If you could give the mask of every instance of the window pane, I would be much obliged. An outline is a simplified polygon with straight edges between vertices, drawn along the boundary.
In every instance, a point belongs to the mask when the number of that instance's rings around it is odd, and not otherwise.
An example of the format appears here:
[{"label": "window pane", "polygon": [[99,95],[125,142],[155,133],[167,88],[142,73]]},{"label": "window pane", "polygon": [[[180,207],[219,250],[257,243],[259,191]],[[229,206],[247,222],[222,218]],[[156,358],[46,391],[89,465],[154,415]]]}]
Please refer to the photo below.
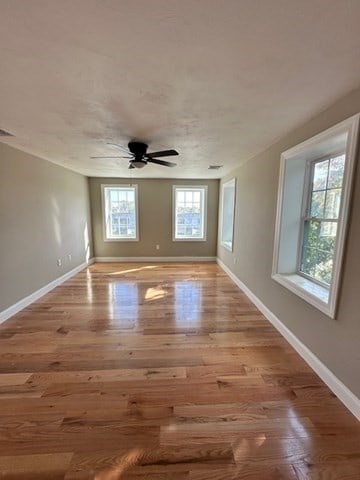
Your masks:
[{"label": "window pane", "polygon": [[312,192],[311,203],[310,216],[313,217],[323,218],[324,214],[325,200],[325,191],[322,191],[318,192]]},{"label": "window pane", "polygon": [[310,220],[305,222],[304,229],[304,240],[302,252],[301,265],[300,270],[304,273],[321,282],[329,284],[331,280],[332,269],[335,245],[336,237],[337,222],[323,222]]},{"label": "window pane", "polygon": [[319,242],[320,240],[320,248],[325,248],[324,245],[326,243],[328,250],[330,247],[330,243],[333,250],[334,248],[336,238],[337,228],[337,222],[321,222],[320,235]]},{"label": "window pane", "polygon": [[180,203],[184,203],[185,201],[185,195],[184,191],[178,190],[177,193],[177,202]]},{"label": "window pane", "polygon": [[303,249],[302,267],[302,271],[313,278],[319,281],[328,285],[330,284],[331,280],[333,264],[333,255],[330,253],[315,249],[307,247]]},{"label": "window pane", "polygon": [[310,220],[312,221],[306,221],[304,225],[304,242],[303,242],[305,247],[315,247],[315,249],[318,245],[319,238],[320,234],[320,222],[314,221]]},{"label": "window pane", "polygon": [[317,253],[316,249],[305,247],[304,246],[302,252],[301,271],[304,273],[312,277],[314,276],[315,272],[317,257]]},{"label": "window pane", "polygon": [[199,204],[200,206],[200,193],[199,191],[195,191],[194,194],[194,202]]},{"label": "window pane", "polygon": [[341,196],[341,189],[331,189],[333,190],[328,190],[326,195],[325,216],[327,218],[332,218],[336,219],[340,216],[339,215]]},{"label": "window pane", "polygon": [[321,249],[329,252],[333,252],[335,244],[337,227],[337,222],[322,222],[311,220],[305,222],[304,233],[304,246],[307,247]]},{"label": "window pane", "polygon": [[186,191],[185,194],[185,202],[188,204],[192,204],[193,198],[193,192],[189,191]]},{"label": "window pane", "polygon": [[319,281],[328,285],[330,284],[331,280],[333,264],[333,254],[312,248],[305,247],[303,250],[302,265],[302,271],[306,274]]},{"label": "window pane", "polygon": [[329,177],[328,184],[328,188],[332,188],[341,187],[343,182],[344,169],[345,163],[345,156],[344,154],[342,155],[331,159],[330,164]]},{"label": "window pane", "polygon": [[328,285],[330,284],[331,280],[333,264],[333,255],[325,252],[318,251],[318,256],[316,265],[314,278]]},{"label": "window pane", "polygon": [[314,167],[313,178],[313,190],[321,190],[326,188],[328,172],[329,163],[328,159],[324,161],[315,163]]},{"label": "window pane", "polygon": [[126,202],[127,196],[126,191],[121,190],[117,192],[118,197],[118,201],[121,202]]}]

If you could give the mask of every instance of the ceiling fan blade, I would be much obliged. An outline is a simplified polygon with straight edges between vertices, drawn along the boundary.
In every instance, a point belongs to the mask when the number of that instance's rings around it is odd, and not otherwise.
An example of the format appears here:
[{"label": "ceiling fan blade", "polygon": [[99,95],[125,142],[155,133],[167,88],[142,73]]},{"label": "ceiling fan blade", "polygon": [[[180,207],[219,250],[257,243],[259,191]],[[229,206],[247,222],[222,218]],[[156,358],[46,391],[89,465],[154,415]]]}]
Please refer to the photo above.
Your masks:
[{"label": "ceiling fan blade", "polygon": [[174,156],[179,155],[179,154],[176,150],[170,149],[172,150],[167,150],[155,152],[148,153],[147,152],[146,157],[151,158],[155,157]]},{"label": "ceiling fan blade", "polygon": [[127,153],[129,153],[129,152],[128,148],[121,146],[123,145],[108,142],[107,145],[113,146],[121,149]]},{"label": "ceiling fan blade", "polygon": [[152,163],[160,165],[169,167],[173,167],[177,166],[177,164],[172,162],[168,162],[166,161],[153,158],[148,158],[148,160],[147,161]]}]

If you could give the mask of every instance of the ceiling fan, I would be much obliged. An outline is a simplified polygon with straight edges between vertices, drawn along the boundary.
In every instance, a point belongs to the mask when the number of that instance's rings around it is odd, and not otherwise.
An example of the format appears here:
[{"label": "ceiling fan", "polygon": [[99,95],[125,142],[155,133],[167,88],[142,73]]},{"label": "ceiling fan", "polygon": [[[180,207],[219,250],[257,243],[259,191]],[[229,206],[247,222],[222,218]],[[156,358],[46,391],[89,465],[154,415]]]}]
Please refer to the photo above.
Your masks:
[{"label": "ceiling fan", "polygon": [[107,143],[127,152],[129,156],[107,156],[95,157],[93,156],[89,158],[124,158],[129,159],[129,169],[138,168],[142,168],[148,163],[152,163],[157,164],[163,166],[171,167],[175,167],[177,163],[170,162],[163,160],[159,160],[157,157],[175,156],[180,154],[175,150],[166,150],[149,153],[147,151],[148,146],[146,143],[135,141],[130,141],[128,144],[128,150],[120,145],[112,143]]}]

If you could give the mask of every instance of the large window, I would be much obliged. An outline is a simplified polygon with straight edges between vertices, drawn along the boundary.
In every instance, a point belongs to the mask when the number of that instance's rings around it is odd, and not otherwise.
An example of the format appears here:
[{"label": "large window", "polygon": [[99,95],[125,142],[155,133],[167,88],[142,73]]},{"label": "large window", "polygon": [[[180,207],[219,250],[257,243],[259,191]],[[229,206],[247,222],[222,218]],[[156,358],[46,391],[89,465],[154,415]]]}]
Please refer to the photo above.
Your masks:
[{"label": "large window", "polygon": [[206,240],[206,216],[207,186],[173,186],[173,240],[196,241],[202,241]]},{"label": "large window", "polygon": [[113,241],[120,240],[138,240],[137,200],[137,185],[130,186],[108,185],[102,185],[103,197],[103,202],[104,230],[105,240]]},{"label": "large window", "polygon": [[359,120],[359,114],[282,153],[281,158],[272,278],[331,317],[335,317],[338,296],[348,214],[350,202],[352,178],[354,169]]},{"label": "large window", "polygon": [[299,272],[326,286],[330,286],[332,275],[339,218],[345,162],[345,153],[311,162],[309,166],[308,181],[309,188],[304,207],[301,244]]}]

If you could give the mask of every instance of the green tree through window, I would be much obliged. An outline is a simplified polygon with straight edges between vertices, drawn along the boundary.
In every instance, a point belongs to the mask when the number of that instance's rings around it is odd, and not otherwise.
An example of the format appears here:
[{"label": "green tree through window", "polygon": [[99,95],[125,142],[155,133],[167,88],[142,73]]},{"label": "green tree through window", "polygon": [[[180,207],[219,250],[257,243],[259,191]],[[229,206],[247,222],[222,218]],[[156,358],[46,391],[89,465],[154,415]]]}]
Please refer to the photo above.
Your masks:
[{"label": "green tree through window", "polygon": [[331,282],[338,223],[339,218],[345,161],[345,153],[328,158],[315,161],[311,163],[310,176],[310,186],[308,194],[303,222],[300,268],[300,273],[310,277],[315,280],[328,286]]}]

